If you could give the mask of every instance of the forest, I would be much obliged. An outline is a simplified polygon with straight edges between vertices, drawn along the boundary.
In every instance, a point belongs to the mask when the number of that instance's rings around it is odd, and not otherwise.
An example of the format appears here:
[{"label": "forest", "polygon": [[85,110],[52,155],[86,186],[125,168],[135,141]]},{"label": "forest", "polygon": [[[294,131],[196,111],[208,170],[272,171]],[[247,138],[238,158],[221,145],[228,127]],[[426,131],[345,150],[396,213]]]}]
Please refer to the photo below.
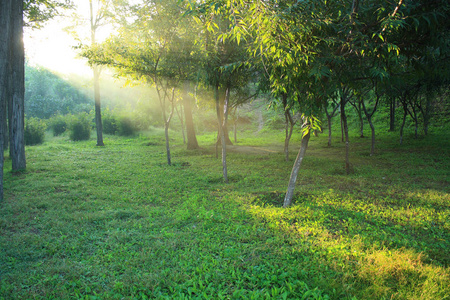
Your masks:
[{"label": "forest", "polygon": [[[448,1],[374,1],[184,0],[85,0],[89,5],[89,16],[77,16],[74,3],[56,0],[6,0],[0,7],[0,99],[1,191],[0,212],[0,299],[446,299],[450,297],[450,198],[449,7]],[[69,30],[79,42],[76,50],[92,69],[91,77],[59,74],[28,63],[21,39],[23,27],[45,28],[45,22],[62,14],[74,24]],[[103,27],[113,28],[107,38],[99,40],[99,30]],[[79,39],[83,25],[88,35]]]}]

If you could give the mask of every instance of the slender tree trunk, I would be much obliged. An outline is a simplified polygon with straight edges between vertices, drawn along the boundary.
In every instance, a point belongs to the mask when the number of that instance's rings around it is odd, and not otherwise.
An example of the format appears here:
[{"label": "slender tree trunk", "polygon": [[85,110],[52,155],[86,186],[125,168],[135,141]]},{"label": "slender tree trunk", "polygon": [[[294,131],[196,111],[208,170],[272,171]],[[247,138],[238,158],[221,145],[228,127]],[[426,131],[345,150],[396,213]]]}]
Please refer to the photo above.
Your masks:
[{"label": "slender tree trunk", "polygon": [[216,110],[218,125],[218,130],[217,139],[215,145],[215,150],[216,160],[218,157],[218,148],[219,142],[217,142],[221,139],[222,133],[222,119],[220,110],[219,87],[217,84],[214,88],[214,97],[216,106]]},{"label": "slender tree trunk", "polygon": [[395,132],[395,109],[396,103],[395,98],[390,100],[392,101],[389,103],[390,107],[390,124],[389,131],[393,132],[394,130]]},{"label": "slender tree trunk", "polygon": [[4,158],[5,141],[7,135],[6,126],[7,112],[6,114],[7,104],[7,96],[8,92],[7,90],[9,78],[8,72],[10,43],[11,1],[9,0],[2,0],[0,7],[0,111],[0,182],[0,201],[3,201],[3,180]]},{"label": "slender tree trunk", "polygon": [[340,119],[341,125],[341,142],[344,142],[344,127],[342,117],[342,111],[343,107],[341,107],[341,121]]},{"label": "slender tree trunk", "polygon": [[406,109],[405,104],[403,104],[404,112],[402,123],[400,129],[400,144],[402,144],[403,140],[403,132],[406,121],[407,113],[407,107]]},{"label": "slender tree trunk", "polygon": [[345,166],[346,174],[350,174],[351,170],[351,167],[349,159],[349,140],[348,131],[347,118],[345,112],[345,101],[346,101],[343,97],[341,100],[341,118],[344,136],[345,138]]},{"label": "slender tree trunk", "polygon": [[372,119],[368,120],[371,130],[371,149],[370,156],[373,156],[375,153],[375,128],[371,120]]},{"label": "slender tree trunk", "polygon": [[100,75],[99,66],[93,66],[93,74],[94,88],[95,110],[95,121],[96,125],[97,141],[97,146],[104,146],[103,137],[102,121],[101,110],[101,105],[100,90],[99,79]]},{"label": "slender tree trunk", "polygon": [[293,200],[294,192],[295,187],[299,170],[300,170],[301,164],[305,155],[308,143],[310,137],[310,133],[307,133],[302,139],[301,143],[301,147],[299,151],[296,159],[293,166],[291,173],[287,190],[284,200],[284,202],[283,207],[287,207],[291,205]]},{"label": "slender tree trunk", "polygon": [[224,182],[228,183],[227,163],[226,156],[226,148],[227,144],[225,139],[224,128],[226,128],[227,122],[228,108],[230,93],[229,87],[228,89],[227,87],[226,91],[224,103],[224,116],[222,125],[222,129],[220,130],[221,134],[222,155],[223,176]]},{"label": "slender tree trunk", "polygon": [[361,110],[361,103],[362,99],[358,104],[358,108],[357,110],[360,123],[360,138],[364,138],[364,122]]},{"label": "slender tree trunk", "polygon": [[192,114],[192,100],[188,92],[189,82],[185,80],[184,87],[184,95],[183,100],[185,119],[186,128],[187,140],[187,149],[189,150],[198,149],[199,147],[198,142],[196,138],[195,128],[194,126]]},{"label": "slender tree trunk", "polygon": [[237,143],[237,120],[238,120],[236,117],[233,123],[233,125],[234,129],[233,127],[234,135],[234,143]]},{"label": "slender tree trunk", "polygon": [[364,103],[364,101],[361,102],[364,113],[367,119],[371,129],[371,149],[370,156],[374,155],[375,151],[375,128],[372,121],[372,118],[377,108],[379,101],[380,97],[381,96],[377,95],[376,101],[373,109],[371,113],[369,113]]},{"label": "slender tree trunk", "polygon": [[[94,97],[95,103],[95,118],[97,138],[97,146],[104,146],[103,137],[103,133],[101,113],[101,109],[100,86],[99,82],[100,74],[100,67],[96,65],[92,66],[93,72]],[[89,0],[90,8],[90,22],[91,40],[91,44],[94,45],[96,44],[96,30],[98,26],[94,20],[93,11],[93,7],[92,0]]]},{"label": "slender tree trunk", "polygon": [[9,108],[11,116],[9,125],[10,129],[10,144],[12,164],[12,170],[15,171],[26,169],[25,145],[24,138],[24,67],[25,57],[23,41],[23,1],[20,0],[12,1],[11,25],[10,31],[12,41],[10,51],[10,59],[11,75],[9,78],[11,85],[11,95],[12,102]]},{"label": "slender tree trunk", "polygon": [[285,160],[288,161],[289,161],[289,145],[292,134],[293,133],[294,123],[291,116],[290,115],[289,111],[286,111],[285,114],[286,122],[285,135],[286,133],[285,140],[284,150],[285,156]]},{"label": "slender tree trunk", "polygon": [[332,139],[332,117],[331,115],[327,115],[328,125],[328,147],[331,147]]},{"label": "slender tree trunk", "polygon": [[282,97],[282,101],[284,109],[285,121],[285,142],[284,146],[285,160],[289,162],[289,145],[292,134],[293,133],[294,123],[290,110],[287,105],[287,95],[283,93]]},{"label": "slender tree trunk", "polygon": [[185,128],[183,118],[183,105],[180,105],[180,111],[178,111],[178,109],[176,105],[175,104],[175,109],[179,118],[181,126],[182,137],[183,139],[183,144],[186,145],[186,141]]},{"label": "slender tree trunk", "polygon": [[168,165],[171,166],[171,157],[169,141],[169,124],[166,120],[165,123],[164,127],[165,133],[165,140],[166,152]]}]

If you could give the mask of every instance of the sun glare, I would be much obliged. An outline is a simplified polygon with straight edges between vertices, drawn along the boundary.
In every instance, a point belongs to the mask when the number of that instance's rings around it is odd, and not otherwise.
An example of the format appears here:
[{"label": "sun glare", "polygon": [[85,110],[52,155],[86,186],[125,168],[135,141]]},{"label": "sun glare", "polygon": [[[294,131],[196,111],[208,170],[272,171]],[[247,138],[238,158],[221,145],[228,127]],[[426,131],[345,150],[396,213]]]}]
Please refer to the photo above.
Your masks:
[{"label": "sun glare", "polygon": [[24,36],[25,51],[28,62],[32,65],[38,65],[59,73],[68,74],[89,75],[91,72],[84,59],[77,57],[77,53],[73,46],[76,46],[76,40],[67,33],[63,31],[64,25],[63,26],[61,20],[54,20],[46,24],[43,29],[35,30],[29,29],[25,31]]}]

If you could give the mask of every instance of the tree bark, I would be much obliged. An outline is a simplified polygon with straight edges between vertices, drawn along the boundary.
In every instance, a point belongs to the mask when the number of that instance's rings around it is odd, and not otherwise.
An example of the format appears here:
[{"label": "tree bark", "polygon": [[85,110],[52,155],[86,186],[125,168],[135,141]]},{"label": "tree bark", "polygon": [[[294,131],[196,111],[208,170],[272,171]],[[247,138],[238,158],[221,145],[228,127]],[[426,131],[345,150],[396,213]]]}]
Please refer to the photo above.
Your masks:
[{"label": "tree bark", "polygon": [[188,93],[189,82],[185,82],[184,85],[184,95],[183,100],[185,119],[186,130],[187,140],[187,149],[189,150],[198,149],[199,147],[198,142],[196,138],[195,128],[194,126],[192,114],[192,107],[191,102],[192,100]]},{"label": "tree bark", "polygon": [[294,192],[295,187],[299,170],[300,170],[301,164],[305,155],[309,139],[310,139],[310,133],[308,132],[302,139],[301,143],[301,147],[298,154],[293,166],[291,173],[287,190],[284,200],[283,208],[284,207],[285,208],[291,205],[293,200]]},{"label": "tree bark", "polygon": [[11,116],[9,124],[10,140],[10,151],[12,162],[12,170],[17,171],[26,169],[25,145],[24,138],[24,94],[25,90],[24,85],[24,65],[25,57],[23,39],[23,0],[14,0],[11,5],[11,17],[10,35],[11,39],[10,50],[10,69],[11,73],[9,77],[11,90],[10,97],[12,103],[8,107]]},{"label": "tree bark", "polygon": [[4,158],[4,147],[7,134],[6,127],[6,123],[7,115],[6,111],[7,105],[7,97],[8,91],[7,91],[9,72],[8,73],[10,43],[11,1],[9,0],[3,0],[0,5],[0,111],[0,181],[0,201],[3,201],[3,180]]}]

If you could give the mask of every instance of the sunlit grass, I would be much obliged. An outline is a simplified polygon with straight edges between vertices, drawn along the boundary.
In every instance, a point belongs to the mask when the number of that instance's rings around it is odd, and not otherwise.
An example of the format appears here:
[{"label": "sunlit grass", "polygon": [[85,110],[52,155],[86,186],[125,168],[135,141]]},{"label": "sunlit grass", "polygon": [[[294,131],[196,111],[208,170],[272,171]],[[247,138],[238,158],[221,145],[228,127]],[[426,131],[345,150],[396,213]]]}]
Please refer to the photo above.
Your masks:
[{"label": "sunlit grass", "polygon": [[356,140],[352,145],[352,161],[356,173],[345,176],[343,165],[343,146],[336,137],[331,148],[326,148],[326,137],[313,138],[301,171],[293,206],[287,209],[281,207],[288,178],[299,143],[298,138],[292,141],[290,162],[284,161],[282,132],[266,132],[260,140],[251,132],[242,132],[237,146],[231,149],[228,156],[230,184],[223,184],[221,161],[214,158],[215,133],[198,136],[202,150],[186,151],[178,132],[171,132],[173,167],[166,164],[163,131],[154,129],[131,138],[105,136],[105,147],[95,147],[95,140],[74,143],[64,136],[49,139],[42,145],[27,148],[28,170],[17,174],[5,173],[5,198],[0,211],[0,299],[96,299],[303,299],[435,299],[447,299],[450,293],[450,234],[449,161],[441,156],[446,150],[446,139],[431,138],[398,147],[390,136],[380,138],[380,149],[373,158],[368,155],[369,139]]}]

